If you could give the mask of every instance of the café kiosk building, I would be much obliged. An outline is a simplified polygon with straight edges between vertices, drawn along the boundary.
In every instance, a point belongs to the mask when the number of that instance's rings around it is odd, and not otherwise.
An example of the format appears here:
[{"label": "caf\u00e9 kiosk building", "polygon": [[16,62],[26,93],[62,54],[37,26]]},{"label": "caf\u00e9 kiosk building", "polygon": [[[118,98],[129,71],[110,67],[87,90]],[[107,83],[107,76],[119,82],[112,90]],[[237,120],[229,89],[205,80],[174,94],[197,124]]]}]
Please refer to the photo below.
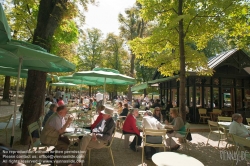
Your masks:
[{"label": "caf\u00e9 kiosk building", "polygon": [[[208,64],[209,68],[214,69],[214,74],[211,76],[197,76],[195,72],[190,72],[186,78],[186,86],[185,90],[186,98],[186,104],[189,108],[190,114],[190,118],[191,122],[195,123],[199,123],[199,115],[198,108],[206,108],[208,113],[212,111],[212,110],[217,108],[222,110],[222,115],[227,116],[231,116],[231,114],[237,112],[242,114],[245,122],[245,117],[250,117],[250,57],[243,50],[239,49],[233,49],[217,55],[209,59]],[[178,107],[179,103],[179,86],[178,75],[170,77],[163,78],[159,72],[156,72],[154,76],[153,81],[150,81],[149,84],[158,84],[159,92],[164,103],[168,103],[166,102],[171,100],[174,106]]]}]

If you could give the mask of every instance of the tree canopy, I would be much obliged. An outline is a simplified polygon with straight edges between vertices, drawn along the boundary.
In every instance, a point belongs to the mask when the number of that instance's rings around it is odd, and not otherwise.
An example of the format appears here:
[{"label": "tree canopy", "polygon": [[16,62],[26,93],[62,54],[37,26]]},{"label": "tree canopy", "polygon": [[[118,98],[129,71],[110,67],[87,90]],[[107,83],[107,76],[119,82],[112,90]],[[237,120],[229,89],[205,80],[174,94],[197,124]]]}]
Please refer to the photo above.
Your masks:
[{"label": "tree canopy", "polygon": [[[202,74],[211,74],[212,71],[207,67],[207,58],[202,50],[206,48],[209,41],[211,41],[216,35],[221,34],[230,33],[230,37],[235,33],[242,36],[242,33],[247,31],[246,29],[237,27],[240,16],[241,20],[240,22],[246,22],[242,25],[248,26],[246,19],[246,13],[242,12],[249,8],[247,2],[235,0],[224,0],[220,1],[212,0],[193,0],[183,1],[183,14],[178,16],[178,9],[179,1],[167,0],[158,1],[154,0],[150,1],[144,0],[137,0],[141,5],[140,14],[145,21],[149,21],[153,23],[154,27],[150,36],[143,38],[137,38],[130,42],[130,45],[137,58],[141,60],[141,64],[149,67],[153,67],[157,66],[159,71],[166,76],[170,76],[179,71],[180,69],[179,62],[180,64],[179,55],[179,41],[178,34],[179,36],[178,22],[183,18],[185,48],[186,70],[194,70],[199,72]],[[242,30],[241,33],[235,31],[236,27]],[[192,44],[195,44],[196,48],[192,48]]]}]

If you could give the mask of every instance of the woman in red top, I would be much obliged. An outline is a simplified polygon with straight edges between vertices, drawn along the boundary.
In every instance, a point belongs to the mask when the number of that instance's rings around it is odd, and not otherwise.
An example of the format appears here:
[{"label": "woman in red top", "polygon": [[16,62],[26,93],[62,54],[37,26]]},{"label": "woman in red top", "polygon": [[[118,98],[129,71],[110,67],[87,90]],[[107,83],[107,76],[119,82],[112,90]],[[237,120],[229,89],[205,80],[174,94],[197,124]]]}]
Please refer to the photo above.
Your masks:
[{"label": "woman in red top", "polygon": [[103,118],[101,111],[105,109],[105,106],[101,105],[103,106],[99,106],[97,109],[97,110],[99,114],[99,115],[95,121],[91,126],[91,132],[93,128],[94,129],[96,126]]},{"label": "woman in red top", "polygon": [[57,103],[58,106],[60,106],[64,105],[64,102],[62,97],[59,97],[59,101]]},{"label": "woman in red top", "polygon": [[[136,125],[136,117],[137,117],[139,113],[138,114],[138,109],[135,109],[127,116],[123,126],[123,134],[132,134],[136,135],[138,139],[137,144],[139,146],[141,145],[142,137],[140,136],[140,132]],[[130,145],[130,149],[133,149],[131,150],[136,151],[136,137],[134,137],[133,141]]]}]

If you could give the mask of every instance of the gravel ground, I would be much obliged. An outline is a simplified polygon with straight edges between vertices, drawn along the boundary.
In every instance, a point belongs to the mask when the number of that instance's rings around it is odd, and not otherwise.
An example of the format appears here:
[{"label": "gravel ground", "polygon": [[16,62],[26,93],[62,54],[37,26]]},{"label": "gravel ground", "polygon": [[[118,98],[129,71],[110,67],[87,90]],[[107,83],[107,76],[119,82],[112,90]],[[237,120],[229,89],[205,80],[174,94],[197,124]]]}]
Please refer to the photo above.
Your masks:
[{"label": "gravel ground", "polygon": [[[218,148],[218,136],[212,135],[211,139],[206,147],[207,138],[208,132],[193,132],[192,135],[193,139],[189,144],[189,151],[183,145],[177,152],[182,154],[186,154],[195,158],[202,162],[206,166],[225,166],[232,165],[232,160],[225,160],[221,158],[221,153],[231,149],[225,149],[226,142],[220,143],[220,148]],[[123,149],[123,141],[121,141],[121,133],[117,130],[115,137],[112,147],[113,154],[116,166],[136,166],[141,165],[141,150],[140,146],[138,152],[134,152],[129,149]],[[112,165],[111,157],[107,149],[102,149],[98,150],[91,150],[91,166],[108,166]],[[29,146],[20,145],[19,140],[20,140],[21,132],[20,128],[17,126],[15,129],[15,139],[13,148],[19,150],[27,150]],[[10,107],[6,104],[2,103],[3,105],[0,106],[0,116],[8,115],[13,113],[13,103]],[[6,144],[5,133],[1,131],[0,136],[0,143]],[[154,166],[153,162],[148,160],[143,161],[149,166]],[[247,165],[246,161],[239,161],[238,166],[243,166]],[[11,132],[10,126],[8,132],[8,140],[7,146],[9,143],[9,139]],[[88,156],[84,162],[88,163]],[[174,159],[178,164],[178,157]],[[18,111],[18,117],[21,115]],[[77,147],[73,147],[72,149],[77,149]],[[188,162],[186,166],[189,166]],[[19,100],[19,105],[21,102]],[[2,124],[0,124],[1,129]]]}]

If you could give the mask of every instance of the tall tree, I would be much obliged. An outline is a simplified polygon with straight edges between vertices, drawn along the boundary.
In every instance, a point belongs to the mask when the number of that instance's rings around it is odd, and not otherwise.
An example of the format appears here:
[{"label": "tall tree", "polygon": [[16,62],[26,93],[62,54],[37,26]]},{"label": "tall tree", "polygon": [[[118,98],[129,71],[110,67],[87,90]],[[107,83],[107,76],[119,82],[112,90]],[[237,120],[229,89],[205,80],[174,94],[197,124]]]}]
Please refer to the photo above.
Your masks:
[{"label": "tall tree", "polygon": [[98,29],[94,28],[92,29],[88,29],[86,30],[86,34],[82,40],[83,40],[79,46],[78,51],[78,55],[82,61],[81,65],[78,67],[82,70],[91,70],[98,66],[100,66],[103,49],[103,37],[101,31]]},{"label": "tall tree", "polygon": [[[39,119],[39,117],[43,114],[44,100],[45,95],[44,95],[46,88],[46,72],[39,71],[33,70],[29,70],[28,73],[27,86],[25,92],[24,101],[23,122],[22,129],[21,144],[27,144],[28,136],[27,126],[31,123]],[[66,2],[62,1],[51,1],[41,0],[40,2],[36,28],[34,33],[33,40],[33,44],[39,45],[48,50],[52,49],[51,48],[50,42],[53,36],[56,29],[60,24],[65,12],[67,11]]]},{"label": "tall tree", "polygon": [[125,58],[128,57],[128,52],[124,49],[123,45],[124,43],[123,39],[113,33],[109,33],[104,41],[104,49],[103,53],[105,57],[104,62],[102,65],[105,67],[112,68],[117,70],[122,73],[124,72],[123,70],[123,66],[124,64],[122,62],[122,58],[125,57]]},{"label": "tall tree", "polygon": [[[143,36],[145,29],[145,23],[143,19],[141,18],[139,14],[140,4],[136,3],[137,4],[133,7],[125,11],[125,15],[119,14],[118,18],[120,25],[120,35],[125,39],[128,41],[135,39],[137,37],[143,37]],[[130,75],[131,77],[135,77],[135,54],[132,52],[130,52]],[[132,100],[132,96],[131,87],[132,87],[130,84],[128,92],[128,97],[131,101]]]},{"label": "tall tree", "polygon": [[[82,40],[83,40],[78,49],[78,54],[79,58],[83,61],[80,63],[79,62],[78,68],[81,70],[91,70],[98,66],[100,66],[101,63],[103,47],[102,34],[100,30],[96,28],[92,28],[94,29],[88,29],[87,28],[86,33],[83,37],[82,35]],[[91,86],[89,86],[89,93],[90,97],[92,93],[91,90]]]},{"label": "tall tree", "polygon": [[[16,0],[12,1],[8,0],[6,4],[6,9],[7,17],[9,21],[13,34],[12,38],[15,39],[30,42],[32,42],[34,35],[34,31],[36,27],[37,23],[37,19],[39,7],[39,0]],[[56,30],[51,40],[50,46],[51,48],[50,52],[54,54],[58,55],[70,61],[73,59],[75,63],[75,45],[77,44],[78,36],[78,30],[75,21],[71,19],[81,14],[77,10],[76,6],[72,3],[67,3],[67,10],[71,12],[65,13],[64,17],[61,24]],[[6,93],[9,90],[7,84],[5,84]],[[55,73],[59,75],[61,74]]]},{"label": "tall tree", "polygon": [[[212,70],[207,67],[207,58],[201,50],[207,46],[207,42],[212,39],[215,35],[225,33],[224,29],[229,29],[229,27],[225,27],[227,22],[237,22],[236,18],[235,20],[230,19],[241,9],[247,6],[244,0],[241,1],[237,0],[223,0],[219,1],[213,0],[189,0],[185,1],[181,0],[176,1],[170,0],[157,1],[155,0],[150,1],[146,0],[137,0],[142,5],[140,12],[141,16],[147,21],[152,21],[155,26],[151,35],[143,39],[138,38],[134,40],[130,44],[134,53],[135,53],[138,58],[141,58],[141,64],[151,67],[158,66],[158,70],[165,76],[170,76],[178,72],[180,76],[180,83],[179,106],[182,117],[185,121],[185,79],[186,70],[196,71],[202,74],[212,74]],[[190,45],[190,43],[195,43],[197,50],[193,49]]]},{"label": "tall tree", "polygon": [[[102,66],[104,67],[111,68],[118,70],[120,73],[124,73],[125,65],[127,65],[123,63],[122,60],[128,58],[128,53],[124,48],[124,43],[123,39],[119,36],[118,36],[113,33],[109,33],[104,41],[104,48],[103,55],[104,57]],[[118,86],[116,85],[111,85],[106,89],[108,90],[113,89],[109,92],[113,92],[113,93],[112,97],[117,95]],[[124,89],[125,88],[121,89],[124,90]],[[120,85],[119,88],[121,87]]]},{"label": "tall tree", "polygon": [[[51,1],[45,0],[41,0],[39,4],[38,12],[37,17],[37,22],[33,37],[33,41],[32,43],[40,46],[44,48],[49,51],[51,50],[52,42],[55,33],[57,29],[61,24],[64,17],[69,13],[72,6],[75,6],[75,1],[59,0]],[[41,71],[29,70],[24,99],[23,120],[21,142],[23,144],[28,144],[28,135],[27,126],[33,122],[38,120],[38,119],[43,113],[45,92],[46,88],[46,73]],[[81,0],[85,6],[89,1],[87,0]]]}]

